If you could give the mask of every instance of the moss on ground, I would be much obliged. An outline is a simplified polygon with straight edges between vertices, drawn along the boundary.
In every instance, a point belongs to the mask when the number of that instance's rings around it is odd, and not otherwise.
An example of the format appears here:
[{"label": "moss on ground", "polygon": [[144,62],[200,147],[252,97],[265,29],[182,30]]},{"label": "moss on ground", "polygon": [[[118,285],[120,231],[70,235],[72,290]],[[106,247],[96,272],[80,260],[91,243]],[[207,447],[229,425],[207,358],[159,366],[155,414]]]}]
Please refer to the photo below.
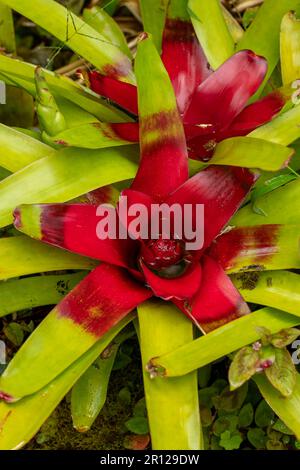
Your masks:
[{"label": "moss on ground", "polygon": [[[124,423],[131,417],[134,404],[143,397],[143,387],[140,360],[137,346],[136,344],[132,357],[132,361],[127,367],[113,372],[111,377],[106,404],[94,424],[91,430],[85,433],[80,433],[73,428],[70,409],[70,396],[68,395],[42,427],[40,431],[27,447],[27,449],[40,450],[117,450],[124,449],[124,440],[128,433]],[[119,395],[120,390],[126,385],[130,391],[131,398],[130,402],[124,402]]]}]

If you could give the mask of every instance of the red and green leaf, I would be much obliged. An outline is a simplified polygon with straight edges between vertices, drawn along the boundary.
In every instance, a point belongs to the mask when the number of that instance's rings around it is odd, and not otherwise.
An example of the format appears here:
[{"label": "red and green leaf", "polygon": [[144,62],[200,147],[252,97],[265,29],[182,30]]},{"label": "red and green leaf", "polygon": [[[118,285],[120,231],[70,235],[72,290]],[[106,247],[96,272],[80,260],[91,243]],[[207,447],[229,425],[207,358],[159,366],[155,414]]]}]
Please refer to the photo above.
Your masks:
[{"label": "red and green leaf", "polygon": [[283,269],[293,269],[300,268],[299,242],[300,238],[300,226],[296,225],[260,225],[262,226],[241,227],[230,230],[216,239],[210,250],[210,255],[216,259],[227,272],[248,271]]},{"label": "red and green leaf", "polygon": [[151,292],[133,279],[121,268],[114,267],[103,263],[93,271],[72,291],[64,298],[37,328],[16,354],[1,377],[0,382],[0,396],[8,402],[14,401],[38,391],[54,379],[90,348],[106,333],[119,322],[140,303],[152,296]]},{"label": "red and green leaf", "polygon": [[[136,58],[135,67],[138,85],[138,92],[140,127],[141,163],[131,189],[144,192],[159,200],[164,198],[173,191],[188,178],[188,164],[186,144],[180,116],[177,108],[176,101],[170,80],[151,39],[145,37],[140,41]],[[156,88],[158,82],[160,86],[160,93]]]}]

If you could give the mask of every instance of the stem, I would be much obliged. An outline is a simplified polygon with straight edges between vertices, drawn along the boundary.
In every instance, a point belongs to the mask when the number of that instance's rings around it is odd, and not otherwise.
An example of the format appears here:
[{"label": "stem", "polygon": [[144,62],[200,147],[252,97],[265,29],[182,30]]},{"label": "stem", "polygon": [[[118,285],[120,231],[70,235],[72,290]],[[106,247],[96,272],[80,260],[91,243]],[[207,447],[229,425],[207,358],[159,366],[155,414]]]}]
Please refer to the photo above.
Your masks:
[{"label": "stem", "polygon": [[146,366],[150,358],[168,352],[185,344],[193,339],[193,327],[190,321],[181,314],[173,305],[156,300],[144,303],[138,309],[138,313],[140,332],[140,341],[142,357],[145,393],[153,450],[174,450],[179,449],[194,450],[202,448],[202,440],[198,398],[197,379],[196,373],[192,373],[181,378],[165,379],[158,377],[152,380],[146,370]]}]

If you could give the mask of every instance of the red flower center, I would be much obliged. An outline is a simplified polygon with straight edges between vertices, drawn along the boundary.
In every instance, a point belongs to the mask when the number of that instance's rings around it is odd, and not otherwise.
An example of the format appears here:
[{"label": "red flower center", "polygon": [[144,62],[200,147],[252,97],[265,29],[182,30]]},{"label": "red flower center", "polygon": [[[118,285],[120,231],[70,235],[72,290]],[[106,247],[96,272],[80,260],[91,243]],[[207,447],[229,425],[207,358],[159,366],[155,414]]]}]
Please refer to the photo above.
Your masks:
[{"label": "red flower center", "polygon": [[150,268],[159,271],[165,268],[168,268],[179,263],[183,259],[184,253],[184,248],[181,241],[176,240],[160,239],[148,241],[143,244],[141,250],[141,258],[144,263]]}]

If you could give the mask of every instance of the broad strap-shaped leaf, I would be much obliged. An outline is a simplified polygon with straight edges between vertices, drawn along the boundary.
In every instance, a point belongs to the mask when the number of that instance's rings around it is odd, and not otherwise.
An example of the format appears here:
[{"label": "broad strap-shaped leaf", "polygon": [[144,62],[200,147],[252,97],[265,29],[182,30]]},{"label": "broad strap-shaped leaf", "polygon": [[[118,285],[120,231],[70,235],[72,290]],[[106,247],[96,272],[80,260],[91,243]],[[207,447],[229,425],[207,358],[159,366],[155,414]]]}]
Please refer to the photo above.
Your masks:
[{"label": "broad strap-shaped leaf", "polygon": [[191,178],[169,197],[167,201],[169,205],[178,203],[182,206],[185,204],[193,204],[193,210],[196,210],[196,204],[204,204],[205,217],[204,234],[204,247],[208,247],[212,241],[219,233],[239,207],[255,182],[256,176],[246,169],[211,166],[195,175]]},{"label": "broad strap-shaped leaf", "polygon": [[152,35],[153,41],[159,53],[161,52],[161,48],[163,32],[164,28],[169,0],[141,0],[139,1],[143,24],[143,29]]},{"label": "broad strap-shaped leaf", "polygon": [[281,111],[283,107],[290,99],[295,90],[292,91],[289,86],[288,93],[284,86],[274,91],[257,101],[245,107],[232,122],[229,129],[227,129],[219,134],[219,141],[228,136],[238,136],[245,135],[253,131],[257,128],[269,122]]},{"label": "broad strap-shaped leaf", "polygon": [[0,227],[12,223],[13,210],[16,206],[24,203],[29,204],[40,202],[65,202],[95,189],[115,182],[129,179],[134,177],[136,172],[136,165],[131,159],[137,152],[133,145],[129,147],[115,148],[98,150],[64,149],[48,157],[42,158],[6,179],[0,182]]},{"label": "broad strap-shaped leaf", "polygon": [[89,270],[95,267],[99,263],[86,257],[79,256],[73,253],[64,252],[54,247],[47,246],[23,236],[15,236],[17,237],[0,238],[0,280],[3,280],[26,275],[42,272],[47,272],[73,269],[82,269]]},{"label": "broad strap-shaped leaf", "polygon": [[296,380],[296,385],[293,394],[289,397],[283,398],[282,394],[274,388],[263,374],[257,374],[254,379],[263,397],[279,418],[284,422],[286,426],[294,432],[297,439],[300,440],[300,416],[299,412],[300,402],[300,375],[297,373]]},{"label": "broad strap-shaped leaf", "polygon": [[2,167],[0,167],[0,181],[8,177],[8,175],[9,177],[11,173],[7,170]]},{"label": "broad strap-shaped leaf", "polygon": [[7,280],[0,283],[0,294],[1,298],[0,309],[0,317],[22,310],[35,308],[39,306],[52,305],[56,304],[72,289],[80,282],[87,273],[85,271],[72,274],[50,275],[46,275],[31,276],[27,278]]},{"label": "broad strap-shaped leaf", "polygon": [[299,296],[300,288],[300,278],[299,274],[294,273],[287,271],[268,271],[266,272],[250,272],[237,274],[230,276],[233,282],[247,302],[258,304],[280,309],[297,316],[300,316],[300,300]]},{"label": "broad strap-shaped leaf", "polygon": [[15,172],[37,160],[55,153],[55,150],[43,143],[25,134],[3,124],[0,124],[0,143],[1,147],[0,160],[0,165],[12,172]]},{"label": "broad strap-shaped leaf", "polygon": [[97,359],[78,380],[72,389],[71,398],[71,411],[73,427],[80,432],[87,432],[91,427],[101,411],[106,401],[109,381],[116,356],[120,345],[115,341],[108,346]]},{"label": "broad strap-shaped leaf", "polygon": [[5,5],[1,4],[0,7],[0,12],[1,26],[0,35],[1,47],[8,53],[16,53],[16,37],[15,33],[14,24],[13,14],[10,8]]},{"label": "broad strap-shaped leaf", "polygon": [[158,357],[153,358],[149,365],[151,369],[167,377],[181,376],[223,357],[230,353],[239,349],[260,339],[261,335],[259,328],[266,325],[271,334],[300,324],[300,318],[278,310],[268,308],[264,308],[229,323],[177,349]]},{"label": "broad strap-shaped leaf", "polygon": [[98,71],[93,71],[88,74],[91,89],[103,97],[107,98],[113,101],[126,110],[136,115],[138,114],[137,99],[137,89],[134,85],[117,80],[113,78],[102,75]]},{"label": "broad strap-shaped leaf", "polygon": [[300,224],[300,208],[298,204],[296,204],[300,196],[300,180],[298,178],[285,185],[256,199],[255,202],[256,211],[253,210],[252,204],[249,204],[239,210],[230,223],[233,226],[248,226],[274,224]]},{"label": "broad strap-shaped leaf", "polygon": [[73,291],[68,294],[42,322],[19,350],[6,369],[0,379],[0,396],[8,401],[14,401],[38,391],[51,381],[96,343],[96,341],[118,323],[141,302],[151,297],[152,293],[128,275],[124,269],[102,264],[89,274]]},{"label": "broad strap-shaped leaf", "polygon": [[296,91],[289,84],[288,86],[277,89],[261,99],[245,107],[233,120],[228,127],[224,126],[223,130],[218,130],[218,128],[213,126],[208,126],[201,127],[186,125],[185,130],[188,143],[189,157],[206,161],[212,156],[216,146],[216,143],[228,138],[238,136],[245,136],[256,129],[272,120],[282,109],[287,102],[292,107],[291,98]]},{"label": "broad strap-shaped leaf", "polygon": [[97,232],[97,226],[107,215],[107,210],[115,219],[118,230],[118,220],[115,208],[110,208],[98,214],[96,205],[82,204],[46,204],[44,205],[23,205],[16,209],[14,213],[15,219],[15,227],[22,232],[36,239],[82,255],[97,259],[101,261],[124,267],[130,266],[134,257],[134,248],[132,239],[124,240],[118,238],[117,233],[115,238],[100,239]]},{"label": "broad strap-shaped leaf", "polygon": [[[63,97],[78,105],[83,109],[92,114],[103,122],[127,122],[128,118],[125,113],[109,104],[106,100],[102,99],[91,90],[80,85],[76,82],[67,77],[56,74],[48,70],[43,69],[47,82],[52,93],[56,96]],[[0,75],[2,80],[7,83],[11,83],[15,86],[17,85],[22,87],[27,91],[34,96],[36,95],[36,89],[34,83],[35,65],[15,59],[9,57],[4,55],[0,55]]]},{"label": "broad strap-shaped leaf", "polygon": [[90,123],[84,124],[64,130],[47,140],[58,146],[67,147],[74,147],[90,149],[96,149],[128,145],[131,143],[137,143],[139,138],[138,127],[135,123],[108,124],[97,121]]},{"label": "broad strap-shaped leaf", "polygon": [[264,58],[256,55],[251,50],[245,50],[235,54],[222,65],[197,88],[191,100],[191,103],[184,115],[184,123],[192,125],[198,126],[203,133],[210,133],[215,129],[220,130],[229,127],[234,118],[243,110],[249,99],[259,87],[263,80],[267,70],[267,64]]},{"label": "broad strap-shaped leaf", "polygon": [[300,254],[299,250],[300,230],[300,225],[262,225],[258,226],[241,227],[230,230],[219,237],[214,241],[210,250],[210,255],[219,262],[226,272],[251,271],[261,270],[284,269],[295,269],[300,268]]},{"label": "broad strap-shaped leaf", "polygon": [[[251,24],[242,38],[238,45],[238,50],[249,49],[254,51],[255,53],[265,57],[268,63],[268,71],[264,82],[270,77],[279,59],[279,48],[280,26],[284,14],[291,10],[300,11],[300,5],[298,0],[283,0],[279,2],[276,0],[265,0],[259,10],[254,20]],[[262,86],[260,90],[262,92]]]},{"label": "broad strap-shaped leaf", "polygon": [[221,2],[221,7],[223,15],[229,31],[235,44],[240,41],[244,34],[244,30],[240,23],[238,21]]},{"label": "broad strap-shaped leaf", "polygon": [[81,357],[76,361],[64,372],[38,392],[15,403],[9,404],[2,401],[0,404],[0,420],[1,424],[0,441],[0,450],[7,450],[20,449],[37,433],[41,426],[80,377],[96,359],[109,345],[115,337],[135,316],[130,314],[107,333],[91,348]]},{"label": "broad strap-shaped leaf", "polygon": [[[188,179],[188,164],[186,143],[180,116],[177,108],[176,101],[170,80],[151,38],[144,37],[139,44],[135,65],[138,87],[141,157],[140,165],[135,179],[132,185],[132,189],[143,192],[159,200],[164,198]],[[156,92],[159,83],[160,93]]]},{"label": "broad strap-shaped leaf", "polygon": [[300,78],[300,68],[298,59],[299,52],[298,47],[300,39],[300,23],[296,16],[293,12],[288,12],[283,18],[281,23],[280,42],[281,70],[283,83],[290,83]]},{"label": "broad strap-shaped leaf", "polygon": [[124,145],[124,143],[137,142],[139,139],[138,124],[134,122],[128,122],[108,123],[97,120],[93,115],[84,110],[79,106],[59,96],[56,100],[59,105],[60,110],[63,114],[66,124],[66,128],[60,132],[53,136],[52,140],[48,137],[50,144],[81,147],[82,148],[102,148],[107,146]]},{"label": "broad strap-shaped leaf", "polygon": [[255,139],[250,137],[234,137],[222,141],[217,146],[212,157],[209,162],[211,165],[229,165],[247,168],[258,168],[267,171],[277,171],[287,166],[291,157],[294,153],[294,150],[281,145],[259,139]]},{"label": "broad strap-shaped leaf", "polygon": [[[152,380],[146,370],[147,363],[151,357],[163,354],[181,346],[192,340],[193,336],[192,323],[188,320],[171,304],[156,300],[142,304],[138,309],[140,346],[142,357],[145,395],[153,450],[174,450],[183,449],[196,450],[202,448],[202,441],[197,386],[197,379],[194,372],[183,377],[170,380],[158,377]],[[170,433],[170,429],[176,429],[176,433]]]},{"label": "broad strap-shaped leaf", "polygon": [[184,113],[197,86],[201,84],[211,73],[207,60],[196,36],[187,11],[187,0],[170,0],[163,37],[162,48],[162,60],[167,70],[173,85],[180,113]]},{"label": "broad strap-shaped leaf", "polygon": [[116,206],[120,196],[120,191],[112,185],[107,185],[90,192],[86,193],[83,197],[83,201],[81,202],[85,202],[94,205],[106,204],[110,204],[114,206]]},{"label": "broad strap-shaped leaf", "polygon": [[195,296],[184,301],[180,301],[174,300],[174,303],[189,317],[190,317],[199,328],[206,333],[216,328],[218,328],[223,324],[233,320],[250,312],[249,308],[236,288],[230,279],[225,273],[221,266],[213,259],[207,256],[203,256],[201,265],[202,267],[202,275],[201,284]]},{"label": "broad strap-shaped leaf", "polygon": [[300,115],[300,106],[295,106],[295,107],[277,117],[263,126],[259,127],[250,133],[248,137],[253,137],[258,139],[267,140],[274,143],[284,145],[288,145],[300,138],[300,129],[298,124]]},{"label": "broad strap-shaped leaf", "polygon": [[197,0],[188,0],[188,10],[199,41],[203,48],[209,63],[213,69],[216,69],[224,63],[234,52],[234,41],[228,29],[221,7],[219,0],[213,0],[201,2]]},{"label": "broad strap-shaped leaf", "polygon": [[[35,0],[35,8],[32,8],[31,0],[5,0],[4,3],[40,26],[47,30],[61,41],[65,43],[77,53],[97,67],[104,75],[108,75],[131,82],[134,81],[130,59],[113,43],[90,26],[74,14],[67,11],[67,9],[53,0]],[[72,19],[68,18],[71,13]]]},{"label": "broad strap-shaped leaf", "polygon": [[117,23],[112,17],[111,15],[106,12],[104,8],[101,8],[96,6],[91,8],[85,8],[82,13],[84,21],[88,24],[100,34],[108,41],[116,46],[125,54],[130,58],[132,57],[131,52],[127,44],[126,39],[121,29]]}]

